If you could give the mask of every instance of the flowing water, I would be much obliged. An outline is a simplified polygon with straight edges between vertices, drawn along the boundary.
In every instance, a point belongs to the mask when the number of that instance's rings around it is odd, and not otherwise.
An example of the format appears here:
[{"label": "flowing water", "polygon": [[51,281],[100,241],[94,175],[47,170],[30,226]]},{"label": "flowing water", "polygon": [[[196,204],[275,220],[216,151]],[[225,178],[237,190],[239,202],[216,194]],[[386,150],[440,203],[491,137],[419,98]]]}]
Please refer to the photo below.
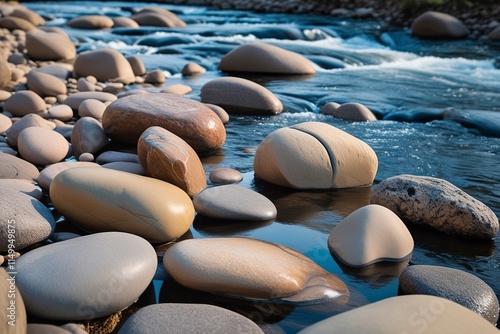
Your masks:
[{"label": "flowing water", "polygon": [[[259,14],[245,11],[229,11],[200,7],[158,5],[176,13],[189,24],[186,29],[144,28],[120,28],[103,31],[88,31],[64,28],[66,20],[79,15],[100,14],[111,16],[130,16],[134,9],[152,4],[128,2],[88,2],[27,3],[29,8],[53,18],[47,25],[62,27],[78,45],[78,51],[109,47],[116,49],[127,55],[140,55],[149,70],[160,68],[168,75],[166,85],[181,83],[194,88],[188,97],[199,101],[200,88],[208,81],[226,75],[216,68],[221,57],[236,46],[253,41],[261,41],[300,53],[317,64],[317,73],[312,76],[282,76],[254,75],[245,77],[265,86],[280,98],[286,110],[277,116],[264,117],[232,115],[227,127],[227,142],[214,156],[202,158],[207,175],[215,167],[232,167],[244,173],[243,185],[259,191],[273,201],[278,210],[278,218],[272,222],[227,224],[196,218],[189,237],[204,238],[227,236],[246,236],[283,244],[298,250],[327,270],[339,276],[352,291],[353,297],[349,305],[343,306],[325,304],[305,305],[285,305],[276,303],[235,301],[187,290],[170,281],[154,281],[158,301],[204,302],[222,305],[247,315],[269,332],[295,332],[312,323],[350,308],[397,295],[399,274],[403,266],[391,265],[376,265],[363,270],[352,270],[337,262],[328,251],[327,238],[333,227],[355,209],[368,204],[370,189],[359,189],[308,192],[277,188],[254,179],[253,170],[254,150],[266,135],[277,129],[306,121],[321,121],[335,126],[369,143],[380,160],[375,183],[398,174],[423,175],[446,179],[489,206],[500,217],[500,70],[495,67],[496,57],[500,57],[500,44],[468,41],[423,41],[412,37],[408,30],[385,29],[377,22],[344,19],[314,15]],[[490,242],[465,240],[409,225],[416,243],[410,264],[441,265],[460,269],[480,277],[500,296],[498,237]],[[329,101],[363,103],[381,119],[375,122],[350,122],[319,114],[321,107]],[[199,77],[183,78],[179,72],[187,62],[196,62],[207,68],[207,73]],[[443,116],[443,111],[457,111],[454,121]]]}]

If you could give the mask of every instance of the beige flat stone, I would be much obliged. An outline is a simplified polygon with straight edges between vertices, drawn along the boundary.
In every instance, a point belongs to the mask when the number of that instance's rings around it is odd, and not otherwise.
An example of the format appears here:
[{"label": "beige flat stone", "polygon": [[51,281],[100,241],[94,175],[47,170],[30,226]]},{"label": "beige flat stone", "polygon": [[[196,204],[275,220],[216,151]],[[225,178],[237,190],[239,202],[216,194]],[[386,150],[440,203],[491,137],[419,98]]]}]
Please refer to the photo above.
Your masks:
[{"label": "beige flat stone", "polygon": [[126,17],[115,17],[113,18],[112,19],[114,24],[113,27],[116,28],[124,27],[131,28],[138,28],[139,26],[139,24],[135,21],[130,18]]},{"label": "beige flat stone", "polygon": [[78,111],[78,115],[81,117],[92,117],[100,121],[102,120],[103,115],[106,108],[106,105],[102,102],[98,100],[92,99],[88,99],[81,102],[79,106]]},{"label": "beige flat stone", "polygon": [[67,105],[60,104],[62,105],[57,105],[52,107],[48,109],[46,117],[64,122],[68,122],[69,121],[73,118],[74,114],[72,109]]},{"label": "beige flat stone", "polygon": [[179,95],[185,95],[190,93],[191,91],[192,93],[192,88],[189,86],[182,84],[173,84],[175,85],[170,85],[166,87],[162,88],[161,92],[164,93],[174,94]]},{"label": "beige flat stone", "polygon": [[200,75],[206,73],[206,69],[200,65],[196,63],[190,62],[190,63],[185,64],[181,71],[182,75],[185,76],[195,76]]},{"label": "beige flat stone", "polygon": [[6,132],[12,125],[12,120],[8,117],[2,114],[0,114],[0,134],[2,134]]},{"label": "beige flat stone", "polygon": [[215,169],[210,172],[209,177],[209,178],[212,183],[219,184],[231,184],[240,182],[243,179],[243,175],[237,170],[230,168],[221,167]]},{"label": "beige flat stone", "polygon": [[71,95],[66,98],[63,103],[71,107],[74,111],[78,111],[80,105],[84,100],[90,99],[97,100],[104,103],[114,101],[118,98],[114,95],[109,93],[103,92],[79,92]]},{"label": "beige flat stone", "polygon": [[322,108],[320,112],[323,114],[328,115],[334,115],[336,110],[340,107],[340,104],[335,102],[327,102]]},{"label": "beige flat stone", "polygon": [[165,76],[162,70],[157,69],[157,70],[150,71],[146,76],[144,80],[145,83],[156,84],[160,84],[165,82],[166,80]]},{"label": "beige flat stone", "polygon": [[102,165],[103,168],[106,168],[114,170],[122,171],[138,175],[141,175],[146,176],[146,172],[142,165],[140,163],[132,162],[116,161],[118,162],[110,162]]},{"label": "beige flat stone", "polygon": [[16,7],[10,15],[12,17],[16,17],[21,18],[30,22],[34,25],[36,26],[45,25],[46,22],[44,18],[37,13],[23,6],[18,6],[20,7]]}]

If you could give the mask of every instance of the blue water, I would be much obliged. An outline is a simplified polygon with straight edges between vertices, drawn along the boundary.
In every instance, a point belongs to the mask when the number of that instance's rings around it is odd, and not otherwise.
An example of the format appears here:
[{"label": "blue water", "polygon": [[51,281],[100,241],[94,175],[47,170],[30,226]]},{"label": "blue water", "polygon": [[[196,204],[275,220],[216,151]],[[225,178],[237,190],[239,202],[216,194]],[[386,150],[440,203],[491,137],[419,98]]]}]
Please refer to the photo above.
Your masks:
[{"label": "blue water", "polygon": [[[279,210],[276,221],[254,224],[210,225],[202,220],[195,221],[189,237],[204,238],[227,236],[246,236],[283,244],[298,250],[327,270],[339,276],[354,294],[349,308],[397,295],[399,267],[380,265],[364,271],[353,271],[338,264],[328,251],[326,240],[333,227],[352,211],[368,203],[370,189],[309,192],[279,189],[255,180],[253,174],[253,152],[266,135],[279,128],[306,121],[321,121],[335,126],[369,143],[380,160],[375,183],[398,174],[424,175],[446,179],[489,206],[500,217],[500,70],[495,67],[495,58],[500,56],[500,43],[467,41],[424,41],[414,38],[406,29],[388,29],[373,21],[360,21],[313,15],[258,14],[244,11],[219,11],[204,7],[157,5],[173,11],[189,24],[185,29],[146,28],[87,31],[65,28],[65,21],[78,15],[101,14],[112,16],[130,16],[134,9],[151,4],[128,2],[43,2],[26,4],[29,8],[52,18],[47,25],[62,27],[78,45],[78,51],[110,47],[126,54],[140,56],[149,70],[163,69],[168,77],[165,85],[181,83],[194,88],[188,97],[199,101],[201,87],[210,80],[225,75],[216,69],[221,56],[241,44],[254,41],[267,42],[302,54],[318,64],[315,76],[284,77],[259,75],[248,77],[268,88],[282,100],[285,109],[282,114],[270,117],[240,116],[232,115],[227,127],[227,143],[214,156],[202,158],[207,175],[215,167],[232,167],[244,173],[243,185],[259,191],[271,199]],[[465,240],[409,226],[416,243],[411,264],[441,265],[461,269],[480,277],[500,296],[498,237],[490,243]],[[346,310],[330,305],[302,305],[298,306],[236,302],[181,289],[175,295],[166,283],[154,281],[159,301],[204,301],[224,306],[249,316],[268,332],[295,332],[316,321]],[[369,123],[354,123],[319,114],[322,105],[330,101],[364,103],[381,120]],[[207,74],[194,78],[183,78],[179,72],[187,62],[196,62],[207,68]],[[452,110],[456,114],[452,119],[444,117],[444,112]],[[152,91],[159,91],[161,87],[148,87]]]}]

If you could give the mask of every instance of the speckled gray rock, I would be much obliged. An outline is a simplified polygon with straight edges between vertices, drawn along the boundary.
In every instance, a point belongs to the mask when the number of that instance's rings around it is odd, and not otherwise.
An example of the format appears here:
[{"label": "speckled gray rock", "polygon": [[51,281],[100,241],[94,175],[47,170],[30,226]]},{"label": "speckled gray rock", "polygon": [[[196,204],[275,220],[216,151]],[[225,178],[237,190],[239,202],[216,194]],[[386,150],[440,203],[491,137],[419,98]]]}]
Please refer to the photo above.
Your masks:
[{"label": "speckled gray rock", "polygon": [[243,175],[237,170],[231,168],[219,167],[221,168],[216,168],[211,171],[209,175],[209,178],[212,183],[219,184],[231,184],[240,182],[243,178]]},{"label": "speckled gray rock", "polygon": [[264,332],[256,324],[249,319],[237,313],[217,306],[201,304],[185,304],[170,303],[162,304],[150,305],[141,309],[129,318],[122,326],[118,334],[136,334],[159,333],[184,334],[185,333],[215,333],[226,334],[241,333],[256,334]]},{"label": "speckled gray rock", "polygon": [[491,239],[497,235],[499,228],[498,219],[492,210],[484,204],[447,181],[442,179],[429,177],[409,175],[400,175],[386,179],[374,187],[371,195],[370,202],[384,206],[396,213],[403,221],[413,223],[427,225],[446,233],[465,237],[481,239]]},{"label": "speckled gray rock", "polygon": [[205,189],[193,198],[193,203],[196,211],[200,214],[214,218],[234,220],[261,221],[274,219],[277,215],[277,210],[273,203],[264,196],[250,189],[237,185],[225,185]]},{"label": "speckled gray rock", "polygon": [[0,179],[20,179],[35,180],[38,178],[39,172],[37,168],[32,164],[24,160],[11,155],[0,152]]},{"label": "speckled gray rock", "polygon": [[55,221],[50,210],[45,205],[34,198],[19,191],[6,188],[0,188],[0,198],[3,198],[0,202],[0,252],[8,252],[8,244],[9,229],[9,225],[14,226],[16,239],[14,245],[16,251],[46,239],[53,233],[55,226]]},{"label": "speckled gray rock", "polygon": [[[49,319],[62,320],[87,320],[105,316],[115,313],[132,304],[144,291],[151,282],[157,267],[157,256],[151,244],[142,238],[131,234],[118,232],[104,232],[80,237],[37,248],[21,256],[16,262],[17,268],[16,283],[24,298],[27,310],[34,315]],[[52,273],[57,273],[57,279],[47,279]]]},{"label": "speckled gray rock", "polygon": [[461,270],[441,266],[421,265],[412,265],[403,270],[400,277],[399,287],[402,294],[420,294],[431,295],[448,299],[468,308],[477,313],[493,324],[496,324],[499,314],[499,302],[493,289],[482,280],[476,276]]}]

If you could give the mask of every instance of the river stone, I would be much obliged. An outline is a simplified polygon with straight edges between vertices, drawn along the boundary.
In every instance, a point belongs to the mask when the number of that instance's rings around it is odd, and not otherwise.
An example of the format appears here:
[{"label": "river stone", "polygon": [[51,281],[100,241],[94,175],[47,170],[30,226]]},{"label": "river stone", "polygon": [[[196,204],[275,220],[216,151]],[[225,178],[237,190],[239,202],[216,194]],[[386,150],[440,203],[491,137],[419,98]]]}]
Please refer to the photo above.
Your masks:
[{"label": "river stone", "polygon": [[393,211],[405,222],[427,225],[448,234],[479,239],[492,239],[497,235],[499,228],[498,219],[493,211],[483,203],[474,198],[447,181],[442,179],[422,176],[406,175],[399,175],[384,180],[375,186],[372,192],[370,200],[371,203],[383,205]]},{"label": "river stone", "polygon": [[190,304],[164,303],[146,306],[132,315],[122,326],[117,334],[138,334],[161,333],[179,334],[190,333],[209,333],[230,334],[237,333],[260,334],[264,333],[257,324],[245,317],[235,312],[217,306],[205,304]]},{"label": "river stone", "polygon": [[111,102],[118,100],[116,96],[112,94],[104,92],[79,92],[71,95],[65,99],[63,103],[71,107],[74,111],[78,111],[80,105],[84,100],[90,99],[97,100],[104,103]]},{"label": "river stone", "polygon": [[206,178],[204,169],[198,156],[191,146],[190,146],[182,139],[168,130],[157,126],[153,126],[144,131],[138,141],[137,151],[141,164],[144,168],[148,176],[168,182],[184,190],[189,196],[193,197],[207,187]]},{"label": "river stone", "polygon": [[243,175],[237,170],[231,168],[219,167],[221,168],[216,168],[211,171],[209,175],[209,178],[212,183],[219,184],[231,184],[240,182],[243,178]]},{"label": "river stone", "polygon": [[220,106],[228,112],[260,114],[280,114],[283,110],[283,106],[280,100],[271,92],[266,88],[252,81],[246,79],[235,77],[221,77],[210,81],[201,88],[201,101],[205,103],[215,104]]},{"label": "river stone", "polygon": [[273,74],[315,74],[315,68],[313,63],[301,55],[270,44],[262,43],[250,43],[239,46],[228,53],[222,58],[219,64],[220,71],[233,72],[272,73]]},{"label": "river stone", "polygon": [[151,71],[146,75],[146,76],[144,80],[145,83],[156,84],[160,84],[165,82],[165,76],[162,70],[158,69],[155,70]]},{"label": "river stone", "polygon": [[21,6],[17,7],[16,7],[10,15],[12,17],[16,17],[21,18],[30,22],[34,25],[37,26],[45,25],[46,22],[44,18],[37,13],[25,7]]},{"label": "river stone", "polygon": [[277,210],[273,203],[267,198],[259,193],[239,185],[225,185],[205,189],[193,198],[193,203],[196,211],[200,214],[213,218],[233,220],[254,221],[262,221],[275,219],[277,215]]},{"label": "river stone", "polygon": [[430,295],[444,298],[455,302],[477,313],[490,322],[495,325],[498,319],[499,313],[499,302],[493,289],[482,280],[476,276],[461,270],[441,266],[421,265],[413,265],[404,269],[400,276],[399,289],[401,294],[419,294]]},{"label": "river stone", "polygon": [[380,261],[400,262],[406,260],[411,256],[414,245],[413,238],[405,225],[398,216],[388,209],[382,206],[372,204],[359,208],[350,214],[334,227],[333,231],[329,234],[328,243],[329,249],[344,263],[353,267],[363,267]]},{"label": "river stone", "polygon": [[103,168],[106,168],[130,173],[140,175],[146,175],[146,172],[143,167],[140,163],[132,162],[126,162],[121,161],[117,162],[113,162],[107,163],[102,165]]},{"label": "river stone", "polygon": [[55,207],[60,213],[85,230],[98,231],[121,231],[136,234],[154,243],[167,242],[176,239],[188,231],[194,219],[194,207],[188,195],[179,188],[163,181],[105,168],[87,168],[83,167],[66,170],[60,173],[55,177],[50,186],[50,196]]},{"label": "river stone", "polygon": [[47,117],[50,118],[56,119],[61,121],[64,122],[70,121],[73,117],[74,116],[73,111],[69,106],[64,104],[60,104],[52,107],[48,109],[47,113]]},{"label": "river stone", "polygon": [[131,162],[140,163],[140,161],[138,155],[136,154],[124,152],[114,151],[107,151],[102,153],[96,158],[96,162],[100,164],[103,164],[113,162]]},{"label": "river stone", "polygon": [[[16,287],[11,285],[11,282],[15,282],[15,279],[10,282],[11,276],[2,268],[0,268],[0,294],[3,298],[0,298],[0,308],[4,314],[4,318],[0,322],[0,332],[6,334],[26,334],[27,328],[27,316],[24,302],[20,292]],[[15,294],[11,292],[15,290]]]},{"label": "river stone", "polygon": [[359,103],[344,103],[335,109],[331,108],[333,109],[328,110],[328,114],[332,115],[339,118],[356,121],[373,121],[377,120],[376,116],[365,106]]},{"label": "river stone", "polygon": [[120,82],[124,84],[130,84],[135,82],[135,76],[130,64],[124,56],[119,52],[113,49],[108,48],[84,52],[78,55],[75,60],[74,67],[75,72],[78,77],[95,76],[97,80],[102,82],[109,81],[113,81]]},{"label": "river stone", "polygon": [[0,18],[0,28],[4,28],[12,31],[15,30],[20,30],[28,32],[31,31],[38,29],[32,23],[24,19],[16,17],[3,17],[5,18]]},{"label": "river stone", "polygon": [[118,99],[107,107],[102,120],[105,131],[111,139],[127,143],[137,143],[140,136],[146,129],[152,126],[159,126],[173,133],[183,139],[197,152],[211,151],[221,147],[225,143],[226,134],[224,126],[218,116],[202,103],[172,94],[146,94],[132,95]]},{"label": "river stone", "polygon": [[81,102],[78,108],[78,115],[81,117],[92,117],[100,121],[102,120],[103,115],[106,108],[106,104],[98,100],[92,99],[88,99]]},{"label": "river stone", "polygon": [[89,162],[71,162],[61,162],[50,165],[46,167],[40,172],[38,176],[37,181],[40,187],[46,192],[48,192],[50,188],[50,185],[54,178],[61,172],[65,170],[73,168],[86,167],[100,167],[100,165],[95,163]]},{"label": "river stone", "polygon": [[500,41],[500,26],[499,26],[496,28],[488,34],[488,38],[491,40],[496,41]]},{"label": "river stone", "polygon": [[176,26],[181,28],[187,26],[185,22],[180,19],[176,14],[164,8],[160,7],[155,7],[149,6],[141,9],[138,13],[138,14],[147,13],[157,13],[161,15],[169,18],[173,21],[174,21]]},{"label": "river stone", "polygon": [[81,29],[108,29],[113,27],[114,23],[112,19],[106,16],[102,15],[85,15],[76,17],[68,21],[66,25],[72,28]]},{"label": "river stone", "polygon": [[66,81],[69,77],[71,73],[72,69],[72,66],[67,66],[70,64],[61,64],[63,63],[59,64],[46,65],[42,67],[37,68],[30,71],[30,75],[34,73],[43,73],[48,74],[54,76],[58,78],[62,81]]},{"label": "river stone", "polygon": [[75,124],[71,136],[71,141],[73,152],[77,157],[84,153],[91,153],[93,154],[99,151],[107,145],[109,141],[100,122],[92,117],[82,117]]},{"label": "river stone", "polygon": [[355,137],[333,126],[319,122],[305,122],[290,127],[278,129],[267,136],[258,147],[254,159],[254,170],[257,177],[274,184],[287,187],[302,189],[319,189],[344,188],[370,186],[374,179],[378,165],[378,160],[376,154],[367,144]]},{"label": "river stone", "polygon": [[135,21],[128,17],[114,17],[112,18],[113,22],[113,27],[116,28],[126,27],[127,28],[138,28],[139,26],[139,24]]},{"label": "river stone", "polygon": [[58,162],[64,159],[67,155],[69,151],[69,143],[62,135],[55,131],[49,129],[38,127],[30,127],[22,130],[18,137],[18,150],[21,156],[26,160],[36,165],[45,165]]},{"label": "river stone", "polygon": [[51,96],[55,96],[68,93],[67,92],[66,84],[60,79],[52,75],[46,73],[40,72],[30,72],[27,76],[28,79],[27,84],[28,88],[42,97]]},{"label": "river stone", "polygon": [[95,84],[90,82],[85,78],[82,77],[78,79],[76,89],[81,92],[94,91],[96,91],[96,86]]},{"label": "river stone", "polygon": [[181,72],[183,76],[193,76],[200,75],[206,73],[206,69],[197,63],[189,62],[182,68]]},{"label": "river stone", "polygon": [[45,102],[39,95],[32,91],[26,90],[17,92],[4,102],[3,110],[11,113],[12,115],[20,117],[24,116],[30,113],[41,113],[47,110]]},{"label": "river stone", "polygon": [[495,327],[476,313],[454,302],[439,297],[424,295],[409,295],[392,297],[347,311],[321,321],[300,331],[299,334],[372,333],[370,334],[403,333],[448,333],[463,334],[472,333],[493,334],[499,332]]},{"label": "river stone", "polygon": [[10,68],[8,64],[5,60],[0,58],[0,88],[4,87],[10,83],[12,77],[12,73]]},{"label": "river stone", "polygon": [[6,132],[7,136],[7,141],[12,148],[17,148],[17,142],[19,134],[25,129],[31,127],[38,127],[47,129],[51,129],[51,130],[55,128],[55,124],[51,122],[46,120],[40,116],[36,114],[27,114],[19,120],[12,125]]},{"label": "river stone", "polygon": [[223,124],[227,124],[229,121],[229,116],[227,112],[222,108],[219,106],[213,104],[207,103],[204,104],[208,107],[218,115],[221,120]]},{"label": "river stone", "polygon": [[126,58],[129,63],[130,63],[132,69],[135,76],[141,76],[145,74],[146,74],[146,68],[144,63],[140,57],[138,56],[131,56]]},{"label": "river stone", "polygon": [[70,60],[75,58],[76,54],[76,49],[74,44],[69,37],[64,31],[45,31],[38,29],[28,32],[26,35],[26,47],[29,57],[33,60],[51,60],[55,61],[62,60]]},{"label": "river stone", "polygon": [[181,28],[186,27],[186,23],[180,19],[177,15],[170,11],[159,7],[145,7],[140,11],[136,14],[130,18],[135,21],[141,26],[153,26],[174,28],[176,27]]},{"label": "river stone", "polygon": [[[135,302],[151,282],[157,267],[157,256],[152,246],[144,239],[128,233],[108,232],[84,236],[52,244],[35,249],[21,256],[17,261],[17,285],[24,297],[27,309],[31,314],[48,319],[59,320],[87,320],[110,315],[119,311]],[[58,279],[46,279],[47,275],[56,272]]]},{"label": "river stone", "polygon": [[340,107],[340,104],[335,102],[327,102],[322,108],[320,112],[323,114],[328,115],[334,115],[336,114],[336,110]]},{"label": "river stone", "polygon": [[24,179],[32,181],[37,179],[39,175],[38,169],[32,164],[24,160],[9,154],[4,153],[0,152],[0,179]]},{"label": "river stone", "polygon": [[434,11],[427,11],[416,18],[411,27],[412,34],[418,37],[426,38],[447,39],[456,39],[465,38],[470,33],[467,27],[458,19],[448,14]]},{"label": "river stone", "polygon": [[0,114],[0,134],[4,134],[12,125],[12,120],[8,117],[2,114]]},{"label": "river stone", "polygon": [[345,284],[336,276],[326,271],[308,258],[296,251],[285,246],[248,238],[211,238],[209,239],[192,239],[184,240],[175,244],[166,251],[163,258],[163,264],[170,275],[178,282],[188,288],[221,294],[253,299],[278,299],[295,302],[311,301],[328,298],[335,298],[344,303],[348,301],[349,292]]},{"label": "river stone", "polygon": [[42,191],[34,183],[24,179],[0,179],[0,188],[7,188],[12,190],[16,190],[37,199],[37,200],[41,200],[43,196]]},{"label": "river stone", "polygon": [[46,206],[36,199],[19,191],[0,187],[0,198],[3,198],[0,202],[0,252],[5,253],[8,251],[8,235],[9,225],[15,225],[15,250],[18,251],[37,243],[46,240],[54,231],[56,224],[51,212]]},{"label": "river stone", "polygon": [[192,93],[192,88],[189,86],[182,84],[174,84],[165,87],[161,89],[161,93],[166,93],[180,95],[185,95],[190,93],[191,91]]}]

